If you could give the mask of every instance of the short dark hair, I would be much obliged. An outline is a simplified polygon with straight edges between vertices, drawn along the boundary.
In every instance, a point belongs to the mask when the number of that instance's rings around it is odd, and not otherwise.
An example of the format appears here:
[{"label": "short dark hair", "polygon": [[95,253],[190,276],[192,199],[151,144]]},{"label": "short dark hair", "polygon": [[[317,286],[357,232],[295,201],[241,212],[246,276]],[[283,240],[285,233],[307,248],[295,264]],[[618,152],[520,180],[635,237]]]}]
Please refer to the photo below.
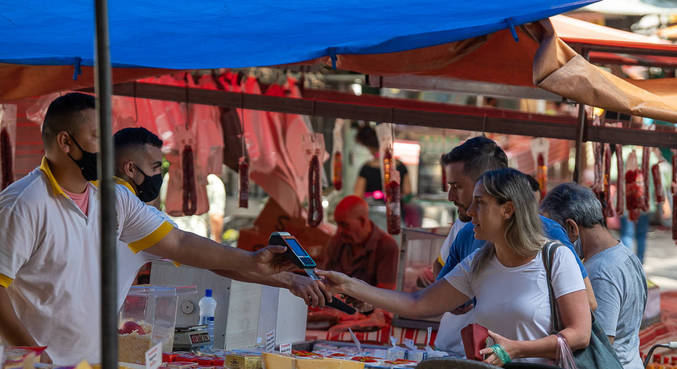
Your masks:
[{"label": "short dark hair", "polygon": [[593,191],[588,188],[572,182],[560,184],[550,191],[542,201],[540,207],[540,211],[548,214],[548,217],[563,225],[567,219],[572,219],[579,227],[586,228],[591,228],[597,224],[604,225],[604,218],[601,203]]},{"label": "short dark hair", "polygon": [[361,144],[369,148],[379,149],[379,144],[376,132],[373,128],[368,125],[366,125],[358,129],[356,136],[356,141]]},{"label": "short dark hair", "polygon": [[479,136],[467,140],[462,144],[457,146],[448,153],[442,156],[441,162],[444,165],[460,162],[464,163],[463,169],[464,173],[475,180],[486,171],[504,168],[508,166],[507,154],[492,140],[483,136]]},{"label": "short dark hair", "polygon": [[68,93],[53,100],[49,106],[44,119],[41,132],[42,139],[45,144],[51,143],[59,132],[66,131],[74,133],[78,125],[82,122],[80,118],[79,113],[85,110],[91,109],[95,109],[95,98],[91,95],[80,93]]},{"label": "short dark hair", "polygon": [[143,147],[146,143],[158,148],[162,148],[163,142],[159,137],[143,127],[134,127],[132,128],[125,128],[116,132],[113,137],[115,150],[120,150],[135,146]]}]

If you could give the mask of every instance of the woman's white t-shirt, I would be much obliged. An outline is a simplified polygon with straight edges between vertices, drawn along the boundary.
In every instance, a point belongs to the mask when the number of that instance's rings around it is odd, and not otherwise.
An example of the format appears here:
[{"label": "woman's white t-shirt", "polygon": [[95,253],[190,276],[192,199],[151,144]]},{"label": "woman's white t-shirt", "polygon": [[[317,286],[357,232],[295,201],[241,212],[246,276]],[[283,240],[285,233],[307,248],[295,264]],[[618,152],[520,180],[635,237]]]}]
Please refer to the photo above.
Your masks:
[{"label": "woman's white t-shirt", "polygon": [[[462,293],[469,297],[475,296],[477,300],[475,307],[475,322],[509,339],[522,341],[538,339],[548,336],[552,330],[550,305],[546,274],[542,259],[541,253],[524,265],[516,267],[506,267],[494,256],[485,264],[476,277],[472,275],[472,263],[478,251],[474,251],[444,277],[450,284]],[[559,247],[554,254],[552,268],[552,287],[556,298],[585,288],[579,267],[571,250],[565,247]],[[550,363],[549,359],[529,358],[519,361]]]}]

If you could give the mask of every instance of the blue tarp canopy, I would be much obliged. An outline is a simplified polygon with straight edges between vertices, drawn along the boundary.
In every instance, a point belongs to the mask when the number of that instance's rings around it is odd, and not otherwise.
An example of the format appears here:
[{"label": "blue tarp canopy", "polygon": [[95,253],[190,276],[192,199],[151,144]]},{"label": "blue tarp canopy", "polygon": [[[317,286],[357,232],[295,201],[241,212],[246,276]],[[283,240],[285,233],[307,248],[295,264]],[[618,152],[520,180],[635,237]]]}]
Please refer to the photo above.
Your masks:
[{"label": "blue tarp canopy", "polygon": [[[374,54],[416,49],[466,39],[549,17],[592,3],[597,0],[522,0],[446,1],[424,0],[418,1],[352,0],[328,1],[262,0],[197,1],[175,0],[156,1],[144,0],[111,0],[109,4],[111,58],[114,67],[144,67],[173,69],[232,68],[296,63],[334,54]],[[0,63],[28,65],[93,65],[94,45],[94,1],[77,0],[61,1],[29,0],[11,1],[1,0],[0,8]]]}]

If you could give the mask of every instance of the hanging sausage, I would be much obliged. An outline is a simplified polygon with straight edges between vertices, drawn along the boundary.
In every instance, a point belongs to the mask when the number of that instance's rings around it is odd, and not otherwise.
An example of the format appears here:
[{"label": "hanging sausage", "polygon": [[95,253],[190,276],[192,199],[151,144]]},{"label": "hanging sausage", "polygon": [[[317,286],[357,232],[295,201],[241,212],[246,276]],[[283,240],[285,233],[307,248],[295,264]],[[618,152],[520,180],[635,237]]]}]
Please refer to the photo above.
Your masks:
[{"label": "hanging sausage", "polygon": [[308,224],[312,227],[316,227],[321,224],[323,217],[323,210],[321,198],[321,189],[320,166],[318,155],[313,155],[310,161],[308,176],[309,195],[308,198],[309,205],[308,216]]},{"label": "hanging sausage", "polygon": [[605,217],[613,217],[614,215],[613,206],[611,202],[611,197],[610,186],[611,182],[610,179],[611,157],[611,148],[609,144],[604,144],[604,164],[603,187],[603,197],[604,201],[602,202],[603,208],[603,213]]},{"label": "hanging sausage", "polygon": [[673,211],[672,218],[672,238],[677,242],[677,150],[672,150],[672,172],[671,191],[673,203],[672,210]]},{"label": "hanging sausage", "polygon": [[604,198],[603,194],[604,188],[604,148],[603,144],[599,143],[593,143],[594,157],[594,181],[592,187],[593,191],[599,200],[602,205],[604,205]]},{"label": "hanging sausage", "polygon": [[336,151],[334,155],[333,168],[333,172],[332,174],[333,178],[333,182],[334,188],[339,192],[342,188],[342,155],[340,151]]},{"label": "hanging sausage", "polygon": [[540,199],[542,200],[545,196],[547,192],[547,167],[545,163],[545,159],[543,153],[539,153],[537,159],[537,180],[539,184],[540,190]]},{"label": "hanging sausage", "polygon": [[649,169],[650,149],[647,147],[643,147],[642,154],[642,164],[641,168],[644,188],[644,193],[643,191],[644,197],[643,208],[644,212],[649,210],[649,173],[650,167]]},{"label": "hanging sausage", "polygon": [[672,150],[672,174],[671,189],[671,193],[673,194],[677,193],[677,150]]},{"label": "hanging sausage", "polygon": [[0,156],[2,172],[1,185],[0,191],[4,189],[8,186],[14,181],[13,172],[13,165],[12,150],[11,139],[9,134],[6,128],[3,128],[0,134]]},{"label": "hanging sausage", "polygon": [[343,154],[342,156],[343,143],[344,119],[337,119],[334,126],[333,133],[332,156],[332,183],[336,191],[341,191],[343,187],[342,177],[343,175]]},{"label": "hanging sausage", "polygon": [[386,207],[387,229],[388,233],[395,235],[401,233],[401,202],[400,204],[401,197],[399,172],[394,172],[389,175],[390,179],[385,188],[386,198]]},{"label": "hanging sausage", "polygon": [[194,175],[194,159],[193,150],[190,145],[185,145],[183,150],[182,157],[183,179],[183,211],[184,215],[193,215],[196,213],[197,205],[197,193]]},{"label": "hanging sausage", "polygon": [[440,159],[441,175],[441,188],[444,193],[448,192],[448,184],[447,177],[446,173],[445,166],[442,161],[442,159]]},{"label": "hanging sausage", "polygon": [[639,215],[643,208],[644,202],[644,180],[641,169],[639,169],[636,152],[633,150],[628,157],[627,164],[627,169],[625,175],[626,206],[628,211],[628,216],[631,221],[636,221],[639,217]]},{"label": "hanging sausage", "polygon": [[616,191],[617,197],[616,210],[616,214],[619,216],[623,214],[624,210],[624,187],[623,174],[625,173],[622,152],[622,145],[618,144],[615,147],[616,156],[617,172]]},{"label": "hanging sausage", "polygon": [[390,183],[391,177],[391,172],[393,160],[392,152],[392,148],[389,146],[385,149],[383,159],[384,182],[384,186]]},{"label": "hanging sausage", "polygon": [[665,196],[662,184],[662,180],[659,163],[655,163],[651,168],[652,176],[654,183],[655,200],[658,210],[662,209],[662,205],[665,200]]},{"label": "hanging sausage", "polygon": [[673,209],[672,207],[673,213],[672,234],[672,238],[677,244],[677,194],[673,194]]},{"label": "hanging sausage", "polygon": [[249,163],[246,157],[242,156],[239,160],[238,170],[239,178],[239,208],[248,208],[249,182]]}]

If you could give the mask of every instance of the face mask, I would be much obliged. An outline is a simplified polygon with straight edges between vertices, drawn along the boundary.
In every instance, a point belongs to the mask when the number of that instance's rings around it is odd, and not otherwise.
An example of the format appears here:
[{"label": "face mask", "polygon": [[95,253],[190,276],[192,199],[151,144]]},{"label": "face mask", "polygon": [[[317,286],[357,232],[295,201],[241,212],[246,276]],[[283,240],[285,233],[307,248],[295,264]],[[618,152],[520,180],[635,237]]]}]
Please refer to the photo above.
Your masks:
[{"label": "face mask", "polygon": [[584,256],[581,242],[579,237],[575,242],[574,240],[573,246],[576,253],[580,259],[583,259]]},{"label": "face mask", "polygon": [[83,176],[87,181],[94,181],[98,179],[97,162],[97,154],[85,151],[82,148],[74,138],[73,135],[69,135],[71,139],[80,150],[82,153],[82,158],[76,161],[70,154],[67,154],[76,164],[80,169]]},{"label": "face mask", "polygon": [[161,174],[158,174],[151,176],[146,175],[139,167],[135,165],[138,171],[144,175],[144,179],[141,184],[136,185],[137,189],[137,193],[140,200],[144,202],[149,202],[154,200],[158,197],[163,180]]}]

